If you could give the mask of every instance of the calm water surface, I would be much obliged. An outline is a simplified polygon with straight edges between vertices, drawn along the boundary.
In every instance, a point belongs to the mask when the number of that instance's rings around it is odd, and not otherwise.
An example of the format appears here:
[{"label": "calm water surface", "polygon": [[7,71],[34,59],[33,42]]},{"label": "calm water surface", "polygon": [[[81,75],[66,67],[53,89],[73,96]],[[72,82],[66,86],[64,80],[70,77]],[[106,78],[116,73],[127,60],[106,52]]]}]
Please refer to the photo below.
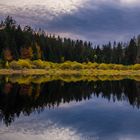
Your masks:
[{"label": "calm water surface", "polygon": [[29,83],[20,84],[16,83],[12,83],[7,81],[1,80],[0,85],[0,140],[140,140],[140,108],[139,110],[140,103],[140,82],[132,80],[110,81],[104,81],[88,82],[86,81],[74,82],[52,81],[39,84]]}]

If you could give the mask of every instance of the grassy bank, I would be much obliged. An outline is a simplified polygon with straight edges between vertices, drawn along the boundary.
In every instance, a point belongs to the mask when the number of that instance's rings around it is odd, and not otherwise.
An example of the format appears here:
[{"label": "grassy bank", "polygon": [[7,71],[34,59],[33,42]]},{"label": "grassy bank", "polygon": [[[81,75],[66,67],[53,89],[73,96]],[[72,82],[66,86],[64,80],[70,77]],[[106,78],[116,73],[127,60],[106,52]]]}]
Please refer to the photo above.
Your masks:
[{"label": "grassy bank", "polygon": [[[127,76],[132,75],[137,76],[135,75],[140,75],[140,64],[130,65],[129,66],[118,64],[103,64],[105,63],[100,64],[88,62],[89,63],[84,63],[72,62],[68,61],[63,63],[54,63],[45,61],[37,60],[33,61],[27,60],[17,60],[19,61],[6,62],[3,67],[1,63],[0,75],[6,74],[4,75],[11,74],[15,74],[34,75],[46,75],[44,74],[51,75],[80,75],[87,76],[106,75],[118,75]],[[3,68],[4,67],[6,68]]]}]

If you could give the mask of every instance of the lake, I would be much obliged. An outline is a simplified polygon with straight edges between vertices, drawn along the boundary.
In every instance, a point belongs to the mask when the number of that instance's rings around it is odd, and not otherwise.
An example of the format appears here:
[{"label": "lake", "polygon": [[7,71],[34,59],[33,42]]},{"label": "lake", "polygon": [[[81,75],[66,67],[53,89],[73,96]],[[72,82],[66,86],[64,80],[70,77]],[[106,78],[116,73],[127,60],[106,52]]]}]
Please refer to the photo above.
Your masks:
[{"label": "lake", "polygon": [[59,140],[140,140],[140,134],[139,132],[140,128],[140,81],[133,80],[128,79],[118,80],[96,80],[92,81],[82,80],[75,81],[71,80],[70,81],[58,80],[55,79],[42,82],[36,82],[38,78],[29,82],[29,81],[24,80],[28,78],[25,77],[23,82],[23,77],[21,81],[21,79],[16,77],[9,81],[10,78],[5,76],[1,76],[0,81],[0,140]]}]

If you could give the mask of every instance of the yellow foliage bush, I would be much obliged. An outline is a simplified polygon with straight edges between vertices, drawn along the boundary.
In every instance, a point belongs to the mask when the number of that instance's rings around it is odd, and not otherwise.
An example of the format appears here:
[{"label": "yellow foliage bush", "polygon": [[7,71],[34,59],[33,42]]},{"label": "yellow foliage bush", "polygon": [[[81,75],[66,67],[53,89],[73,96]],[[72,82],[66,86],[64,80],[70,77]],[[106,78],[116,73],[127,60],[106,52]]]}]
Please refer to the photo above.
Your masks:
[{"label": "yellow foliage bush", "polygon": [[115,70],[127,70],[128,68],[129,67],[119,64],[116,65],[116,63],[113,68]]},{"label": "yellow foliage bush", "polygon": [[133,70],[140,70],[140,64],[136,64],[132,66],[131,66]]},{"label": "yellow foliage bush", "polygon": [[32,62],[32,63],[35,67],[36,68],[41,69],[45,69],[46,67],[45,62],[39,59]]},{"label": "yellow foliage bush", "polygon": [[61,64],[60,65],[60,69],[65,69],[63,70],[67,69],[78,70],[83,68],[83,64],[76,62],[72,62],[68,61],[66,62],[65,62]]},{"label": "yellow foliage bush", "polygon": [[72,65],[72,69],[77,70],[79,70],[83,68],[83,65],[82,64],[77,62],[73,62]]},{"label": "yellow foliage bush", "polygon": [[[102,64],[87,62],[89,63],[82,63],[67,61],[63,63],[56,63],[45,61],[43,61],[40,59],[32,61],[31,61],[27,59],[19,59],[18,61],[14,61],[7,63],[5,63],[6,68],[17,69],[22,69],[24,68],[29,69],[33,68],[31,69],[44,69],[49,70],[49,69],[72,70],[85,70],[85,71],[90,69],[91,70],[93,69],[97,70],[95,69],[104,70],[140,70],[140,64],[131,65],[127,66],[120,64],[110,64],[100,63]],[[3,65],[3,62],[0,63]]]},{"label": "yellow foliage bush", "polygon": [[30,69],[32,68],[32,66],[30,62],[30,60],[25,60],[21,59],[17,61],[17,64],[21,66],[21,68],[25,68]]},{"label": "yellow foliage bush", "polygon": [[65,62],[61,64],[60,65],[60,69],[64,69],[63,70],[67,69],[71,69],[71,64],[69,62]]},{"label": "yellow foliage bush", "polygon": [[85,67],[89,69],[95,69],[100,65],[98,63],[94,63],[88,62],[89,63],[85,64]]},{"label": "yellow foliage bush", "polygon": [[99,69],[104,70],[108,70],[109,69],[108,64],[105,64],[103,63],[99,65],[98,68]]},{"label": "yellow foliage bush", "polygon": [[115,64],[107,64],[109,69],[113,69]]}]

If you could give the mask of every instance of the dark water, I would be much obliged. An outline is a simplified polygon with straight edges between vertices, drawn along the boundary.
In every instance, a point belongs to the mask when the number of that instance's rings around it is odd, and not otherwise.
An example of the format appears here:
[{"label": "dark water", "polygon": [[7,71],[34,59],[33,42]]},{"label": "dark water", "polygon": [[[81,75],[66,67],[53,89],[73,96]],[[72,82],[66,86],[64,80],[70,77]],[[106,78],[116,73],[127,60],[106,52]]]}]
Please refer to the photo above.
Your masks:
[{"label": "dark water", "polygon": [[0,86],[0,140],[139,140],[140,138],[140,82],[132,80],[110,81],[103,81],[89,82],[85,81],[73,82],[53,81],[47,82],[41,84],[27,83],[21,84],[8,82],[4,82],[1,79]]}]

